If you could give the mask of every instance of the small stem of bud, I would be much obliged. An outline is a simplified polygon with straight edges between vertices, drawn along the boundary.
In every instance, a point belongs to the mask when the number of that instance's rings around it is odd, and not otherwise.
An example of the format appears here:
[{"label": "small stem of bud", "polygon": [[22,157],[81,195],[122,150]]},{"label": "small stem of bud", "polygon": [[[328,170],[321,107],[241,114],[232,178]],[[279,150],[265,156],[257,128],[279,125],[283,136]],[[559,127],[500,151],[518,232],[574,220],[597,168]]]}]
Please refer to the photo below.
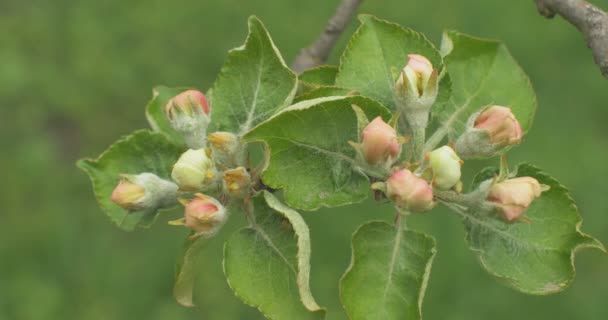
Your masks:
[{"label": "small stem of bud", "polygon": [[413,138],[411,142],[412,144],[412,153],[410,156],[410,161],[415,162],[421,162],[424,156],[424,148],[426,136],[426,128],[412,128],[412,134]]},{"label": "small stem of bud", "polygon": [[499,175],[497,181],[498,182],[500,182],[508,178],[509,174],[509,168],[506,156],[504,153],[501,157],[500,162],[500,168]]}]

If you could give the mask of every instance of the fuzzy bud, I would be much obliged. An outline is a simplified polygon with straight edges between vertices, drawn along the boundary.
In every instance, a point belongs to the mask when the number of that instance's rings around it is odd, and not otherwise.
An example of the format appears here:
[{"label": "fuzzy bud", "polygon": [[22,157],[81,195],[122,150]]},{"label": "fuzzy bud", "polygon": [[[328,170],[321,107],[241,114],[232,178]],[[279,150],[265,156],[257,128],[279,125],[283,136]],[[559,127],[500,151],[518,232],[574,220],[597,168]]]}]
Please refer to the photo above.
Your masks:
[{"label": "fuzzy bud", "polygon": [[251,179],[250,175],[244,167],[240,167],[224,171],[223,176],[223,185],[224,191],[229,195],[234,197],[241,198],[247,195],[251,184]]},{"label": "fuzzy bud", "polygon": [[211,197],[198,193],[197,192],[194,199],[184,202],[185,208],[184,225],[197,233],[198,236],[211,236],[215,235],[227,220],[228,216],[227,212],[223,205],[217,200]]},{"label": "fuzzy bud", "polygon": [[212,151],[213,159],[218,166],[222,168],[230,168],[239,165],[241,165],[244,160],[244,149],[241,144],[238,137],[234,134],[229,132],[215,132],[206,137]]},{"label": "fuzzy bud", "polygon": [[442,190],[448,190],[457,185],[460,180],[461,174],[461,169],[462,161],[451,147],[447,146],[443,146],[429,153],[429,161],[433,174],[433,186]]},{"label": "fuzzy bud", "polygon": [[401,147],[398,141],[396,130],[385,122],[381,117],[377,117],[365,127],[361,134],[361,144],[359,145],[359,149],[362,156],[366,163],[372,166],[377,166],[390,167],[398,157],[401,149]]},{"label": "fuzzy bud", "polygon": [[456,140],[456,149],[461,157],[465,159],[472,159],[487,158],[497,156],[505,152],[512,146],[520,143],[522,136],[522,128],[510,108],[499,106],[490,106],[477,113],[473,114],[469,119],[467,123],[467,130]]},{"label": "fuzzy bud", "polygon": [[182,135],[190,148],[197,149],[205,147],[205,140],[207,128],[210,122],[210,107],[204,94],[196,90],[187,90],[172,98],[165,107],[165,114],[173,129]]},{"label": "fuzzy bud", "polygon": [[400,101],[400,108],[407,118],[410,125],[415,128],[426,128],[428,121],[428,116],[431,108],[436,99],[438,92],[438,72],[427,58],[421,55],[415,54],[409,54],[407,65],[403,68],[399,77],[395,85],[395,92]]},{"label": "fuzzy bud", "polygon": [[386,182],[386,196],[398,206],[404,209],[414,212],[423,212],[429,210],[434,206],[433,199],[433,191],[431,186],[423,179],[415,175],[410,171],[406,169],[402,169],[393,173]]},{"label": "fuzzy bud", "polygon": [[196,150],[190,149],[182,154],[174,166],[172,172],[172,178],[179,186],[181,190],[189,191],[193,191],[205,189],[213,184],[218,177],[217,171],[212,160],[209,158],[207,149],[200,149]]},{"label": "fuzzy bud", "polygon": [[534,199],[540,196],[545,186],[543,186],[535,179],[531,177],[520,177],[516,178],[510,179],[495,184],[492,186],[488,195],[487,200],[493,203],[507,221],[511,222],[523,215]]},{"label": "fuzzy bud", "polygon": [[139,211],[147,209],[154,209],[171,205],[175,202],[178,187],[172,182],[164,180],[151,173],[142,173],[137,175],[131,175],[125,174],[121,175],[122,178],[111,194],[111,201],[129,211]]}]

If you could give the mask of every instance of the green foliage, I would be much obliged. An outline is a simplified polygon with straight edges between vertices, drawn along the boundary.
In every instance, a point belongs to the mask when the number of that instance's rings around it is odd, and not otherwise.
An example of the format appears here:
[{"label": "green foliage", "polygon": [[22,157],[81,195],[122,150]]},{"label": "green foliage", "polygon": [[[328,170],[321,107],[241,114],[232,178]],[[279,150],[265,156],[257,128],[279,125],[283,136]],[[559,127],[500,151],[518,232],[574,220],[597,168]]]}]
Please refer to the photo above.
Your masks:
[{"label": "green foliage", "polygon": [[244,133],[257,124],[267,118],[279,109],[290,104],[295,94],[297,86],[297,77],[286,65],[260,20],[252,16],[249,20],[249,34],[244,45],[230,51],[228,59],[223,66],[211,90],[212,116],[216,125],[220,131],[233,131]]},{"label": "green foliage", "polygon": [[189,237],[184,241],[183,249],[176,264],[175,285],[174,283],[173,294],[178,303],[186,307],[193,307],[193,293],[195,284],[196,274],[200,271],[197,267],[196,261],[198,256],[201,255],[207,239],[203,238],[191,239]]},{"label": "green foliage", "polygon": [[550,190],[543,192],[540,198],[534,201],[526,214],[530,222],[506,223],[486,213],[472,212],[460,212],[467,231],[467,240],[472,250],[476,252],[483,267],[502,282],[524,293],[543,295],[555,293],[563,290],[570,285],[574,278],[574,257],[576,250],[584,248],[596,248],[604,250],[603,246],[595,239],[580,232],[580,228],[582,221],[577,208],[567,189],[552,177],[529,165],[520,165],[517,169],[517,177],[529,176],[550,187]]},{"label": "green foliage", "polygon": [[302,85],[301,91],[306,91],[320,87],[327,86],[333,86],[335,82],[336,77],[338,70],[338,66],[327,65],[324,65],[306,70],[299,75],[299,80],[301,87]]},{"label": "green foliage", "polygon": [[180,148],[168,141],[165,135],[155,133],[145,130],[141,130],[120,140],[110,147],[96,159],[83,159],[78,162],[78,166],[88,174],[92,182],[95,195],[99,204],[114,223],[124,230],[132,230],[137,226],[149,227],[158,214],[157,210],[148,210],[130,213],[117,205],[110,200],[111,192],[120,180],[120,174],[137,174],[145,172],[153,173],[164,179],[169,179],[171,167],[176,161],[180,152]]},{"label": "green foliage", "polygon": [[[216,206],[202,217],[186,214],[177,224],[193,219],[212,228],[212,214],[225,204],[234,215],[245,216],[250,224],[230,236],[224,246],[224,272],[231,289],[243,302],[258,309],[269,319],[324,319],[326,311],[314,300],[310,286],[311,245],[308,224],[294,209],[314,210],[324,207],[337,207],[364,201],[374,190],[376,199],[383,200],[387,177],[395,170],[409,169],[431,191],[434,174],[426,162],[412,163],[393,160],[386,166],[366,162],[358,143],[363,139],[362,130],[369,120],[379,117],[390,124],[384,131],[393,130],[391,140],[400,144],[409,140],[394,133],[411,133],[413,144],[425,143],[425,129],[412,131],[397,120],[409,117],[396,108],[398,97],[394,85],[409,54],[422,54],[429,58],[441,78],[439,96],[432,110],[434,119],[441,121],[430,142],[437,145],[447,134],[452,141],[464,130],[464,122],[481,107],[490,104],[510,106],[525,132],[529,129],[536,109],[536,100],[528,79],[501,43],[474,38],[453,32],[447,32],[440,53],[421,33],[363,14],[362,24],[349,42],[338,68],[327,66],[309,70],[300,76],[302,94],[294,99],[299,80],[286,65],[262,23],[255,17],[249,18],[249,34],[244,45],[231,51],[214,84],[208,92],[211,101],[213,129],[239,134],[241,138],[231,150],[246,150],[246,143],[263,142],[267,151],[260,167],[253,166],[248,158],[240,180],[227,181],[220,163],[204,173],[214,184],[193,192],[212,191]],[[509,224],[457,201],[439,197],[441,190],[435,190],[435,199],[457,212],[464,220],[470,246],[478,255],[484,268],[508,285],[524,293],[548,294],[560,291],[572,282],[574,251],[586,247],[603,248],[600,242],[580,232],[581,218],[567,190],[552,178],[530,166],[520,166],[518,174],[531,176],[550,187],[527,211],[528,224],[518,221]],[[383,222],[369,222],[358,229],[352,240],[352,262],[340,284],[340,298],[350,319],[421,319],[423,299],[435,253],[435,239],[400,225],[395,227]],[[154,210],[128,214],[109,200],[121,173],[150,172],[169,180],[170,170],[183,148],[183,138],[169,126],[162,111],[168,100],[184,89],[157,87],[145,112],[149,122],[156,132],[139,131],[113,145],[96,160],[81,160],[78,165],[90,176],[97,199],[110,218],[125,230],[151,225],[158,213]],[[196,278],[205,272],[198,264],[209,235],[188,237],[177,265],[174,296],[181,305],[192,306]],[[414,215],[395,204],[399,222]],[[448,192],[456,198],[470,196],[455,188]],[[421,148],[410,144],[403,147],[408,153]],[[406,156],[410,159],[424,159],[421,153]],[[181,190],[180,197],[192,197],[192,193]],[[493,172],[486,170],[481,174],[487,178]],[[229,192],[232,188],[244,188],[239,192]]]},{"label": "green foliage", "polygon": [[323,206],[338,206],[363,201],[369,193],[369,185],[368,178],[356,169],[355,151],[347,142],[358,140],[357,120],[351,105],[355,104],[364,110],[369,118],[380,116],[388,120],[388,113],[385,108],[372,100],[357,96],[353,97],[328,97],[304,101],[289,107],[267,121],[261,124],[245,136],[247,141],[263,140],[268,146],[269,162],[262,176],[264,183],[270,187],[283,189],[285,202],[296,209],[313,210]]},{"label": "green foliage", "polygon": [[254,198],[253,204],[255,211],[255,222],[232,235],[226,243],[224,250],[224,269],[230,286],[245,303],[256,307],[270,319],[323,319],[325,311],[319,307],[312,296],[309,287],[310,263],[310,241],[308,228],[301,216],[295,211],[282,204],[270,193],[266,192]]},{"label": "green foliage", "polygon": [[351,264],[340,283],[340,298],[350,319],[421,319],[421,310],[424,294],[430,274],[432,262],[436,252],[434,239],[426,235],[413,231],[403,229],[399,226],[391,226],[386,222],[373,221],[359,227],[353,236],[352,244],[353,254]]}]

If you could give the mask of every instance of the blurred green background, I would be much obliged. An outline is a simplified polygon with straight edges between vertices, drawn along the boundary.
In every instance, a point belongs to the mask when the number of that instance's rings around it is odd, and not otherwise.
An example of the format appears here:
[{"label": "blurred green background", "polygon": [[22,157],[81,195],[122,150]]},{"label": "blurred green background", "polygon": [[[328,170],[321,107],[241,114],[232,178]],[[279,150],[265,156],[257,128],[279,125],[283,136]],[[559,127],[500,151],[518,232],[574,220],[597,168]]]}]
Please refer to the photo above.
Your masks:
[{"label": "blurred green background", "polygon": [[[244,222],[237,218],[207,247],[196,292],[197,308],[188,309],[178,306],[171,297],[174,261],[186,231],[165,224],[180,213],[164,215],[152,229],[126,233],[116,228],[97,206],[87,177],[73,166],[78,157],[95,156],[122,135],[147,126],[143,112],[155,84],[195,86],[205,91],[211,84],[229,49],[241,44],[246,36],[246,18],[252,13],[262,18],[286,60],[291,61],[299,49],[317,37],[339,0],[223,0],[219,1],[93,0],[1,0],[0,5],[0,204],[0,319],[262,319],[257,311],[240,303],[229,290],[221,270],[222,239]],[[539,106],[535,124],[523,145],[512,151],[511,162],[527,161],[542,167],[569,186],[585,219],[584,230],[608,244],[608,186],[604,183],[608,175],[608,82],[598,72],[580,34],[562,19],[547,20],[537,14],[533,1],[426,0],[422,1],[367,0],[361,10],[421,31],[437,43],[444,28],[452,28],[471,34],[503,40],[531,78],[538,94]],[[515,319],[608,319],[608,258],[597,251],[580,251],[577,261],[577,280],[566,292],[548,297],[525,296],[497,283],[482,270],[464,242],[463,229],[457,216],[441,210],[412,219],[416,227],[437,236],[438,250],[423,309],[426,320]],[[370,204],[305,214],[313,230],[312,288],[320,303],[329,308],[328,319],[345,319],[338,302],[337,282],[350,260],[350,236],[358,224],[371,219],[392,219],[390,210]],[[355,26],[354,22],[329,61],[336,64],[342,47]],[[467,163],[468,179],[483,163]],[[608,7],[608,0],[597,1],[598,6]]]}]

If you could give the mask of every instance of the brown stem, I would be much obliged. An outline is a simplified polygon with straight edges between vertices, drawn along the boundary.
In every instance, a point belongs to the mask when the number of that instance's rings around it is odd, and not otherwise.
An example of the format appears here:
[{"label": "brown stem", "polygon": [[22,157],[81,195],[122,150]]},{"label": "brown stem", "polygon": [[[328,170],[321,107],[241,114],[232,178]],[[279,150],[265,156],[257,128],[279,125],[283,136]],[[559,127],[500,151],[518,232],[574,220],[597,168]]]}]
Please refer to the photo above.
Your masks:
[{"label": "brown stem", "polygon": [[577,28],[585,37],[588,46],[592,51],[595,63],[599,66],[600,70],[604,77],[608,78],[608,15],[601,9],[584,0],[535,0],[539,13],[548,18],[553,18],[557,13]]},{"label": "brown stem", "polygon": [[292,69],[298,74],[307,69],[323,64],[327,59],[333,47],[351,19],[359,6],[363,0],[342,0],[335,13],[329,20],[324,30],[317,40],[299,52],[292,64]]}]

